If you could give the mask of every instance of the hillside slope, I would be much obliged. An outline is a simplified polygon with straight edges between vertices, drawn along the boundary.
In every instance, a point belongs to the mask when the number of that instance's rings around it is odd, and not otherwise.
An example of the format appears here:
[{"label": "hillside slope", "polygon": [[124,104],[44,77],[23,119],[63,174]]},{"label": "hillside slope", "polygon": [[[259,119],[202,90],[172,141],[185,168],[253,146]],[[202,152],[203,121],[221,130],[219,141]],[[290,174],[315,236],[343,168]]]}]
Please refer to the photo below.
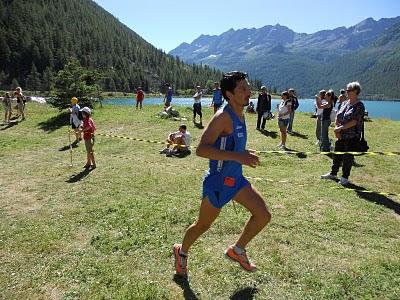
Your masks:
[{"label": "hillside slope", "polygon": [[29,1],[17,0],[0,0],[0,88],[8,88],[12,83],[30,87],[26,80],[30,73],[40,78],[40,89],[49,89],[52,76],[63,67],[69,57],[73,56],[77,57],[83,66],[100,70],[107,76],[104,82],[104,89],[128,91],[140,84],[147,89],[157,89],[165,81],[172,82],[175,88],[191,88],[197,82],[204,83],[208,80],[220,78],[220,73],[206,66],[188,65],[156,48],[147,42],[137,34],[91,0],[33,0]]}]

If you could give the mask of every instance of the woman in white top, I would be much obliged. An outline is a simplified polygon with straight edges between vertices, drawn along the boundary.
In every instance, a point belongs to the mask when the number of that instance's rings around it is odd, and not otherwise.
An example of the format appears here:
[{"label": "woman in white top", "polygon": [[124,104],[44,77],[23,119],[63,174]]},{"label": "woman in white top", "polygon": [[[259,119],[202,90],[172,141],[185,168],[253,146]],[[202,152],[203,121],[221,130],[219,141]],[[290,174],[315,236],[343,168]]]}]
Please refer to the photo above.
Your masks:
[{"label": "woman in white top", "polygon": [[279,148],[283,150],[287,150],[286,146],[287,132],[287,128],[290,118],[290,114],[292,110],[292,104],[287,91],[283,91],[281,95],[281,100],[280,104],[277,105],[278,115],[278,124],[280,129],[281,135],[281,142],[278,146]]}]

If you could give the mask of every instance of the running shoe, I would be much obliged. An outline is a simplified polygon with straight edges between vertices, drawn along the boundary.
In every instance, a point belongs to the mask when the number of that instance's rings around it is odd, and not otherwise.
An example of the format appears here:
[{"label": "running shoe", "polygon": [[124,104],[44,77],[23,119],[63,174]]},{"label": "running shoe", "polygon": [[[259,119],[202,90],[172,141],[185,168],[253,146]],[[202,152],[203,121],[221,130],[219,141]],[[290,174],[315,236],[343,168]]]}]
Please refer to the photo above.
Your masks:
[{"label": "running shoe", "polygon": [[341,177],[338,183],[343,186],[345,186],[349,184],[349,180],[347,178]]},{"label": "running shoe", "polygon": [[179,275],[183,277],[187,277],[187,255],[180,254],[182,245],[180,244],[174,244],[173,246],[173,250],[175,261],[175,266],[176,274]]},{"label": "running shoe", "polygon": [[330,172],[325,174],[324,174],[320,176],[321,179],[325,179],[336,180],[337,178],[337,176],[330,173]]},{"label": "running shoe", "polygon": [[256,265],[250,262],[249,258],[248,258],[245,250],[241,250],[244,251],[240,254],[237,254],[234,250],[234,245],[232,245],[228,247],[228,249],[223,253],[232,260],[237,262],[246,270],[252,272],[256,271]]}]

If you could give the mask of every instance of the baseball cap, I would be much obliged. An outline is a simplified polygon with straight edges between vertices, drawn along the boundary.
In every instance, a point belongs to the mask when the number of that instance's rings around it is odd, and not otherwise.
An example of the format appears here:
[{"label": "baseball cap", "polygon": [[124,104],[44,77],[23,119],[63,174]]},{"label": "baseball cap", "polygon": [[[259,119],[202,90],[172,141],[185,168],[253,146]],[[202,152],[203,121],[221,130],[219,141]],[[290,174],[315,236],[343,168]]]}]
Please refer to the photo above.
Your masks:
[{"label": "baseball cap", "polygon": [[90,108],[86,107],[84,107],[79,111],[87,113],[89,115],[91,115],[91,111]]}]

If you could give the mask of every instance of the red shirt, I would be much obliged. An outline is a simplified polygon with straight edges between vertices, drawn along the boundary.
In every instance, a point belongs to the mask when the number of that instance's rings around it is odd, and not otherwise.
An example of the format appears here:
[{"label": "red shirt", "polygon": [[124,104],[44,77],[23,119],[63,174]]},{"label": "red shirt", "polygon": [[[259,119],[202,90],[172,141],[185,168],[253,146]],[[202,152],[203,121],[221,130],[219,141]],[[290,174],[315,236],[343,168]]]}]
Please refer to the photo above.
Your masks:
[{"label": "red shirt", "polygon": [[90,140],[96,129],[95,125],[93,121],[89,116],[88,118],[84,118],[83,123],[83,128],[89,128],[89,129],[84,131],[84,135],[83,136],[84,140]]},{"label": "red shirt", "polygon": [[136,99],[139,101],[143,101],[144,97],[144,92],[142,90],[138,90],[137,93]]}]

